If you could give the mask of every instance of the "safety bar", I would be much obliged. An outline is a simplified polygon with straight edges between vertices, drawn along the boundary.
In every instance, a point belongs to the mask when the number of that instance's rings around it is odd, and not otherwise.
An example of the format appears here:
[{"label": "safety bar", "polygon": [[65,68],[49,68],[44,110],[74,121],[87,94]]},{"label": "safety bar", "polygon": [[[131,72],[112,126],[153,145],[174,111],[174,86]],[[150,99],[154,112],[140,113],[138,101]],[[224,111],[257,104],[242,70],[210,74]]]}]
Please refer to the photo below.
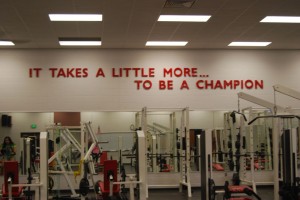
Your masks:
[{"label": "safety bar", "polygon": [[260,116],[256,117],[247,124],[250,125],[255,121],[258,119],[263,118],[296,118],[300,120],[300,116],[296,115],[271,115],[267,116]]}]

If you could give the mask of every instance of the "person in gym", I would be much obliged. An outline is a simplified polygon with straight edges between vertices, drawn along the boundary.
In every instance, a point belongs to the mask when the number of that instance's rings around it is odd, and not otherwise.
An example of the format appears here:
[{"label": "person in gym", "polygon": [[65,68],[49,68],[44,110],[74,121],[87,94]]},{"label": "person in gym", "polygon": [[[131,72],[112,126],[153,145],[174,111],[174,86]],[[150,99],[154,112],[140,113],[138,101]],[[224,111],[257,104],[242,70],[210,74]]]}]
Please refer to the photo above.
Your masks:
[{"label": "person in gym", "polygon": [[5,137],[3,143],[1,147],[0,155],[1,155],[4,161],[10,161],[15,160],[16,150],[16,146],[10,137],[6,136],[8,137]]}]

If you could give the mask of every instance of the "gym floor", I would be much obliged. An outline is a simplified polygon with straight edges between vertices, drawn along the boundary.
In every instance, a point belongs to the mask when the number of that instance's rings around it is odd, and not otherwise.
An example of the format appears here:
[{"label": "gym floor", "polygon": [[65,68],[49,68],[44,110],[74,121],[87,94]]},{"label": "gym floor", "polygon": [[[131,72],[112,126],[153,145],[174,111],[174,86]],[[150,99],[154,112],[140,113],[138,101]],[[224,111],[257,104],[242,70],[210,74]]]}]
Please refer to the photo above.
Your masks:
[{"label": "gym floor", "polygon": [[[199,188],[192,188],[192,197],[190,198],[187,197],[187,191],[183,191],[181,194],[178,189],[149,189],[149,196],[148,200],[163,200],[167,199],[172,200],[200,200],[201,198],[201,189]],[[260,196],[262,200],[272,200],[274,199],[273,186],[259,186],[261,187],[257,187],[257,192],[259,196]],[[125,170],[131,173],[135,173],[134,169],[131,168],[127,166]],[[218,195],[217,195],[215,200],[223,200],[223,196],[220,194]]]},{"label": "gym floor", "polygon": [[[200,188],[193,188],[192,191],[192,197],[190,198],[187,197],[187,191],[183,191],[181,194],[177,189],[150,189],[149,192],[149,196],[148,200],[167,200],[165,199],[174,200],[199,200],[201,199],[201,195]],[[258,195],[260,196],[262,200],[273,200],[273,195],[274,197],[273,191],[273,187],[271,186],[261,186],[257,188]],[[87,199],[91,200],[95,199],[95,197],[94,192],[90,192]],[[223,200],[223,196],[221,194],[216,196],[215,200]],[[62,196],[67,195],[67,193],[61,193]],[[63,198],[58,198],[61,199],[65,199]]]},{"label": "gym floor", "polygon": [[[181,194],[178,189],[149,189],[149,198],[146,200],[167,200],[165,199],[174,200],[201,200],[201,188],[192,188],[192,197],[188,198],[187,194],[187,190],[183,190]],[[259,196],[260,196],[262,200],[273,200],[274,195],[273,192],[273,186],[261,186],[257,187],[257,192]],[[69,191],[60,191],[59,194],[57,192],[53,192],[52,196],[59,195],[59,196],[70,195]],[[127,173],[135,173],[135,169],[132,167],[126,165],[125,167]],[[93,191],[90,191],[88,196],[87,194],[87,196],[89,200],[91,200],[95,199],[95,195]],[[215,200],[223,200],[223,194],[219,194],[218,196],[217,194]],[[61,199],[66,199],[64,198],[58,198]],[[129,195],[128,193],[128,197],[129,199]],[[255,199],[254,196],[253,199]]]},{"label": "gym floor", "polygon": [[[167,199],[174,200],[199,200],[201,199],[201,195],[200,188],[193,188],[192,191],[192,197],[190,198],[187,197],[187,193],[188,192],[184,191],[181,193],[174,189],[161,189],[149,190],[149,196],[148,200],[163,200]],[[273,191],[273,187],[271,186],[265,186],[261,187],[258,187],[257,190],[258,194],[261,198],[263,200],[273,200],[273,195],[274,197]],[[223,200],[223,199],[222,195],[217,195],[215,200]]]}]

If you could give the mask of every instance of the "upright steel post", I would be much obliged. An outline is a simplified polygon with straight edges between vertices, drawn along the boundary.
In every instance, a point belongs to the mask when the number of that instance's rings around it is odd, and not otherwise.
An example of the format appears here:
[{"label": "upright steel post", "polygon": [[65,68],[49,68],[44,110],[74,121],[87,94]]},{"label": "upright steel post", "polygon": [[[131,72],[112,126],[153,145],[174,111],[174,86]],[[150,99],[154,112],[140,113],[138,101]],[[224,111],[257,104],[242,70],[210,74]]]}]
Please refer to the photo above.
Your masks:
[{"label": "upright steel post", "polygon": [[180,192],[182,192],[182,186],[184,185],[187,187],[188,191],[188,197],[192,197],[191,189],[190,176],[190,141],[189,122],[189,110],[190,109],[186,108],[182,110],[181,131],[181,143],[183,142],[182,138],[185,138],[185,146],[184,148],[182,144],[180,151],[181,151],[180,156],[181,163],[180,161],[181,166],[180,170],[181,174],[180,187]]},{"label": "upright steel post", "polygon": [[[142,110],[142,118],[141,116],[142,129],[143,133],[142,133],[139,131],[137,132],[141,135],[140,136],[139,140],[142,140],[142,137],[144,140],[144,142],[141,141],[139,144],[138,146],[139,154],[140,155],[144,157],[144,159],[146,159],[147,145],[148,147],[147,141],[145,135],[147,132],[147,109],[145,106]],[[147,172],[147,166],[146,161],[148,160],[145,160],[145,162],[140,161],[143,167],[141,168],[142,172],[146,175],[141,175],[146,177],[143,178],[144,177],[140,177],[143,179],[144,183],[139,187],[144,187],[146,188],[143,188],[145,193],[146,198],[148,198],[148,183],[146,178]],[[144,151],[144,155],[143,156],[140,152],[140,148],[143,153]],[[143,144],[143,146],[141,145],[140,144]]]},{"label": "upright steel post", "polygon": [[279,139],[278,139],[280,135],[280,128],[279,119],[277,118],[273,118],[273,131],[272,135],[273,147],[273,165],[274,189],[274,200],[279,200],[279,165],[278,167],[279,159]]},{"label": "upright steel post", "polygon": [[48,199],[48,133],[46,132],[41,132],[40,135],[40,157],[40,183],[42,184],[40,188],[40,197],[42,197],[44,199]]},{"label": "upright steel post", "polygon": [[147,174],[146,157],[145,146],[146,143],[144,131],[137,131],[138,141],[138,162],[139,170],[138,177],[140,182],[141,182],[139,186],[140,191],[139,192],[139,200],[146,200],[144,199],[148,198],[147,179]]}]

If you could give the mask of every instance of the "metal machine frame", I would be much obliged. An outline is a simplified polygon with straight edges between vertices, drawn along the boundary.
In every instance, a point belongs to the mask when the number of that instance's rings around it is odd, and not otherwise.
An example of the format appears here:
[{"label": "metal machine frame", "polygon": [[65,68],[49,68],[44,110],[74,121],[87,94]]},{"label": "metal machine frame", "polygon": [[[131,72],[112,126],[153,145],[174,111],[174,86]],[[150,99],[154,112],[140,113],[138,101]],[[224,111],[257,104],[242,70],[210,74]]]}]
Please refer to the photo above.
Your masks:
[{"label": "metal machine frame", "polygon": [[200,179],[201,187],[201,199],[207,199],[205,200],[211,199],[210,196],[211,193],[210,188],[209,182],[212,178],[213,180],[212,173],[212,129],[207,129],[203,131],[202,132],[200,136],[200,149],[201,167],[201,181]]},{"label": "metal machine frame", "polygon": [[[271,110],[272,114],[276,115],[277,112],[282,112],[285,110],[284,108],[274,104],[274,103],[269,102],[264,100],[245,93],[240,92],[239,94],[238,92],[238,97],[245,100],[264,107],[267,108]],[[279,163],[278,156],[279,155],[274,152],[278,152],[278,146],[274,144],[278,144],[278,139],[275,135],[279,134],[278,129],[277,130],[275,124],[278,124],[278,119],[273,119],[273,129],[272,127],[273,132],[272,136],[273,148],[273,163]],[[274,164],[273,166],[274,182],[274,200],[278,200],[278,196],[279,186],[278,178],[279,168],[277,164]],[[251,171],[253,171],[254,170],[252,164],[251,165]],[[253,129],[251,132],[253,133]]]},{"label": "metal machine frame", "polygon": [[[272,129],[273,131],[272,135],[273,149],[273,163],[275,163],[273,166],[274,186],[274,200],[279,200],[279,180],[281,179],[279,176],[279,165],[276,163],[281,163],[279,161],[280,142],[280,138],[283,134],[284,126],[284,120],[293,118],[296,116],[290,115],[277,115],[278,112],[285,112],[290,113],[294,112],[292,110],[288,110],[284,108],[277,105],[276,104],[276,92],[278,92],[296,99],[300,100],[300,94],[299,92],[286,87],[281,85],[275,85],[273,86],[274,92],[274,102],[273,106],[272,103],[265,104],[262,106],[272,109],[272,114],[273,112],[274,116],[269,116],[273,118],[273,125]],[[289,137],[290,143],[288,143],[291,148],[290,152],[294,152],[295,150],[293,143],[292,144],[293,139],[290,139],[294,136],[292,132]],[[289,177],[295,176],[293,175],[298,174],[293,171],[298,169],[294,166],[295,170],[287,170],[291,173],[296,173],[292,175],[290,173]],[[255,101],[258,105],[263,105],[262,101]],[[249,101],[253,102],[250,98],[244,98]],[[250,124],[254,121],[252,119],[252,121],[248,123]],[[290,159],[293,160],[292,156]],[[300,121],[299,119],[299,123],[300,125]]]},{"label": "metal machine frame", "polygon": [[67,171],[64,165],[61,160],[61,155],[67,151],[68,149],[72,147],[72,145],[79,151],[81,150],[81,146],[77,140],[76,140],[72,134],[67,128],[58,126],[59,127],[52,127],[52,129],[56,129],[60,130],[60,134],[59,137],[63,139],[65,142],[65,144],[48,159],[48,164],[49,164],[55,160],[58,162],[58,166],[59,164],[61,170],[59,171],[49,170],[49,173],[52,174],[63,174],[72,193],[71,197],[79,197],[80,195],[76,193],[75,188],[73,185],[71,180],[70,179],[69,174],[74,174],[74,172],[72,171]]},{"label": "metal machine frame", "polygon": [[12,187],[34,187],[35,189],[35,200],[48,199],[48,150],[48,133],[46,132],[41,132],[40,135],[40,148],[40,171],[39,178],[35,177],[36,182],[31,184],[14,184],[10,183],[8,189],[9,187],[9,191],[8,198],[10,200],[12,200]]},{"label": "metal machine frame", "polygon": [[[297,91],[281,85],[279,84],[273,86],[274,92],[274,100],[276,105],[276,92],[286,95],[295,99],[296,99],[300,100],[300,93]],[[273,123],[279,125],[275,127],[274,126],[275,133],[273,133],[273,152],[279,152],[279,137],[277,136],[281,135],[281,131],[283,127],[283,122],[277,118],[273,118]],[[274,165],[274,200],[279,200],[279,194],[278,196],[279,188],[279,170],[278,165]],[[273,158],[273,162],[275,163],[279,163],[279,157],[277,153],[274,153]],[[295,167],[296,172],[297,171],[297,167]],[[299,121],[299,126],[300,124],[300,119]],[[294,150],[293,148],[292,151]]]},{"label": "metal machine frame", "polygon": [[[176,145],[177,141],[175,136],[174,139],[174,143],[173,152],[174,158],[174,166],[175,170],[177,169],[177,165],[176,160],[180,159],[179,160],[180,164],[180,174],[179,187],[179,191],[182,192],[183,186],[187,187],[188,194],[188,198],[192,196],[191,188],[190,173],[190,162],[191,158],[190,151],[190,143],[189,122],[189,108],[183,108],[185,109],[180,109],[181,113],[181,122],[179,134],[179,139],[180,147],[181,148],[177,149]],[[142,110],[141,118],[142,130],[147,130],[147,109],[145,106]],[[174,124],[175,126],[175,120],[174,113],[170,115],[170,126],[171,124],[173,130],[171,131],[175,131]],[[179,158],[177,158],[177,150],[180,150],[179,151]],[[183,141],[185,141],[185,145],[183,145]],[[147,148],[148,144],[147,143],[145,148]],[[158,138],[153,138],[156,139]]]},{"label": "metal machine frame", "polygon": [[[182,110],[181,123],[181,127],[180,131],[181,135],[180,140],[180,167],[181,165],[180,172],[181,178],[179,185],[179,191],[182,192],[183,186],[186,186],[188,191],[188,197],[192,197],[191,187],[190,172],[190,162],[191,158],[190,151],[190,141],[189,122],[189,108],[186,108]],[[185,148],[184,148],[182,139],[185,138]]]}]

